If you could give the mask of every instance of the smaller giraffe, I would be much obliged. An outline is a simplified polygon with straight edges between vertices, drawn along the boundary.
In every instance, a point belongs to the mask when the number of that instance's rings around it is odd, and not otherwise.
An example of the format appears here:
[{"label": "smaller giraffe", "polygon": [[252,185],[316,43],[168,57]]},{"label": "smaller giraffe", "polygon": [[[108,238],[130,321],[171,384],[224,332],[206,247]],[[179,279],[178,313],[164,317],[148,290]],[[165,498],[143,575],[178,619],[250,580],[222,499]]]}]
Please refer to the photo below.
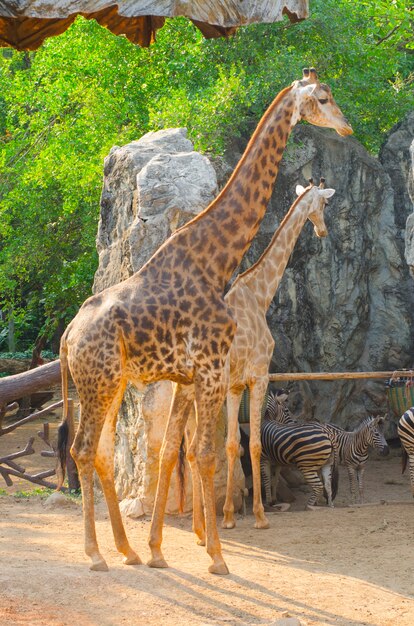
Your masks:
[{"label": "smaller giraffe", "polygon": [[279,285],[290,256],[299,235],[308,218],[313,224],[315,233],[318,237],[325,237],[327,233],[324,217],[324,210],[328,199],[334,195],[335,189],[324,189],[324,179],[321,179],[320,187],[314,186],[312,180],[305,190],[300,184],[295,188],[298,197],[289,210],[273,237],[268,247],[256,263],[237,278],[226,297],[237,323],[237,330],[229,353],[230,383],[227,395],[228,433],[226,446],[228,462],[228,474],[226,500],[223,508],[224,516],[222,525],[225,529],[235,527],[233,496],[233,478],[235,461],[239,451],[239,438],[238,413],[243,390],[247,386],[250,392],[250,452],[252,463],[253,485],[253,511],[256,519],[255,528],[266,528],[270,525],[265,517],[261,498],[260,461],[261,450],[260,433],[261,409],[269,380],[268,373],[275,343],[266,321],[266,313]]}]

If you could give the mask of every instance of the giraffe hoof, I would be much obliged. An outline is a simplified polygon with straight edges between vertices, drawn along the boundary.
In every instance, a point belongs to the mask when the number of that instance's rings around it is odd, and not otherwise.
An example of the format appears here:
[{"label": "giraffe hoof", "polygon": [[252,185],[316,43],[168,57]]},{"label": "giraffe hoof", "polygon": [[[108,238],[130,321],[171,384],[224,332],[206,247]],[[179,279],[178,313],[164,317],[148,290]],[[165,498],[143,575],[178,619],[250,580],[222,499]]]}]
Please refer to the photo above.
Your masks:
[{"label": "giraffe hoof", "polygon": [[109,571],[109,569],[106,562],[102,559],[91,564],[90,566],[90,570],[95,571],[100,571],[105,572]]},{"label": "giraffe hoof", "polygon": [[269,521],[265,518],[262,520],[255,521],[254,528],[259,529],[268,529],[270,526]]},{"label": "giraffe hoof", "polygon": [[153,558],[148,561],[147,565],[152,568],[167,568],[169,567],[167,563],[164,558]]},{"label": "giraffe hoof", "polygon": [[213,564],[209,566],[208,571],[213,574],[220,575],[227,575],[230,573],[228,568],[226,564],[223,562],[221,563],[213,563]]},{"label": "giraffe hoof", "polygon": [[123,562],[126,565],[138,565],[142,564],[142,562],[138,555],[134,552],[132,550],[129,555],[124,557]]},{"label": "giraffe hoof", "polygon": [[205,539],[198,539],[197,541],[197,545],[201,546],[205,546],[206,544]]},{"label": "giraffe hoof", "polygon": [[223,519],[221,526],[224,529],[231,529],[235,527],[236,525],[235,520],[229,520]]}]

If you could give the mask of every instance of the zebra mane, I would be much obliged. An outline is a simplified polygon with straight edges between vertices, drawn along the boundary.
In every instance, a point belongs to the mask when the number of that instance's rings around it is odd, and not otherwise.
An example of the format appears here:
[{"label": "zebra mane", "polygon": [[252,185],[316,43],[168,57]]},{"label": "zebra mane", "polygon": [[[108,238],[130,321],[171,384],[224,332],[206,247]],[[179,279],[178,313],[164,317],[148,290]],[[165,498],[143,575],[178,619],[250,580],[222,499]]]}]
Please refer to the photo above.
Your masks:
[{"label": "zebra mane", "polygon": [[[356,426],[352,432],[356,433],[361,431],[365,428],[370,427],[372,424],[377,418],[377,417],[370,415],[372,416],[365,417],[360,424]],[[383,423],[384,418],[381,418],[382,422],[380,420],[379,423]]]},{"label": "zebra mane", "polygon": [[275,419],[274,415],[277,415],[278,411],[278,403],[276,399],[277,395],[276,393],[270,391],[268,394],[267,403],[265,412],[264,417],[265,420],[268,420]]}]

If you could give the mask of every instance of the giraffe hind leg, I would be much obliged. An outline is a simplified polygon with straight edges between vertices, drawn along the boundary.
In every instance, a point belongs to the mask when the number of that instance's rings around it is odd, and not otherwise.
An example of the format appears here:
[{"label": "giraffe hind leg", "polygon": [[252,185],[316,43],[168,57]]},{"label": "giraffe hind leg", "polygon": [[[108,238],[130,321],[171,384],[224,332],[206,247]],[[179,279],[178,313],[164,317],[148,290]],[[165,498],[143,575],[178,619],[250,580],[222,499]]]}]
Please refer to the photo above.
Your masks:
[{"label": "giraffe hind leg", "polygon": [[162,538],[162,532],[165,510],[172,471],[176,463],[179,449],[186,423],[194,401],[194,391],[192,385],[187,388],[175,383],[170,411],[161,449],[158,480],[150,531],[149,544],[152,556],[148,563],[148,567],[159,568],[168,567],[161,550]]},{"label": "giraffe hind leg", "polygon": [[261,421],[261,408],[265,395],[268,381],[265,379],[258,379],[254,384],[250,386],[250,440],[249,444],[252,467],[253,485],[253,512],[255,516],[254,528],[259,529],[266,529],[270,526],[269,522],[264,513],[264,509],[261,494],[261,476],[260,463],[262,446],[261,445],[260,425]]},{"label": "giraffe hind leg", "polygon": [[205,528],[204,507],[202,493],[202,488],[196,460],[196,452],[197,444],[196,427],[194,406],[192,412],[187,424],[186,431],[186,439],[188,443],[187,448],[187,459],[191,469],[193,488],[193,531],[198,538],[197,544],[201,546],[205,546]]},{"label": "giraffe hind leg", "polygon": [[95,468],[97,472],[102,486],[109,512],[115,543],[118,551],[124,555],[123,563],[129,565],[136,564],[141,564],[140,558],[132,549],[129,544],[125,531],[120,512],[118,500],[115,488],[114,475],[114,458],[115,436],[117,414],[123,394],[123,387],[119,392],[111,407],[106,417],[100,437],[97,452],[95,459]]},{"label": "giraffe hind leg", "polygon": [[217,527],[214,484],[215,464],[215,440],[217,421],[225,396],[225,384],[212,385],[211,381],[202,380],[201,376],[195,385],[197,416],[197,451],[196,458],[203,491],[206,529],[206,549],[213,562],[208,569],[210,573],[222,575],[230,573],[223,558]]},{"label": "giraffe hind leg", "polygon": [[89,556],[92,562],[90,569],[97,571],[107,571],[108,567],[105,560],[99,551],[96,535],[95,522],[93,480],[94,464],[96,452],[102,427],[102,415],[87,406],[83,406],[81,401],[81,408],[80,423],[71,449],[71,453],[77,465],[81,487],[82,496],[84,527],[85,553]]},{"label": "giraffe hind leg", "polygon": [[239,455],[240,445],[239,441],[240,437],[239,432],[238,415],[242,391],[235,392],[229,391],[227,395],[227,439],[226,444],[227,466],[227,474],[226,495],[225,502],[223,506],[223,519],[221,525],[223,529],[230,529],[234,528],[236,524],[234,516],[233,488],[234,482],[234,468],[236,460]]}]

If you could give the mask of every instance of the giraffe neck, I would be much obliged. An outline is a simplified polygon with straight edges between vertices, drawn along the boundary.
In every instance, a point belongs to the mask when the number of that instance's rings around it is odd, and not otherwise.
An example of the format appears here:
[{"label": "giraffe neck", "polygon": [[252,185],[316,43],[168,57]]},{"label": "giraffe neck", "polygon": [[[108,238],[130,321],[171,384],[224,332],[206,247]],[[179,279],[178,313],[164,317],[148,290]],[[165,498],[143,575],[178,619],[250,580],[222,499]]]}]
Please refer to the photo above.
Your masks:
[{"label": "giraffe neck", "polygon": [[243,285],[247,285],[254,294],[259,307],[267,311],[278,287],[294,247],[308,215],[307,193],[296,200],[285,216],[267,248],[257,262],[245,272],[239,275],[233,285],[231,290],[236,289]]},{"label": "giraffe neck", "polygon": [[173,236],[174,245],[186,250],[185,255],[190,254],[192,262],[207,279],[222,290],[240,262],[256,233],[265,213],[270,199],[282,156],[291,130],[297,121],[294,117],[294,96],[290,87],[280,92],[263,117],[251,139],[241,159],[225,187],[213,202],[199,215],[176,232]]}]

